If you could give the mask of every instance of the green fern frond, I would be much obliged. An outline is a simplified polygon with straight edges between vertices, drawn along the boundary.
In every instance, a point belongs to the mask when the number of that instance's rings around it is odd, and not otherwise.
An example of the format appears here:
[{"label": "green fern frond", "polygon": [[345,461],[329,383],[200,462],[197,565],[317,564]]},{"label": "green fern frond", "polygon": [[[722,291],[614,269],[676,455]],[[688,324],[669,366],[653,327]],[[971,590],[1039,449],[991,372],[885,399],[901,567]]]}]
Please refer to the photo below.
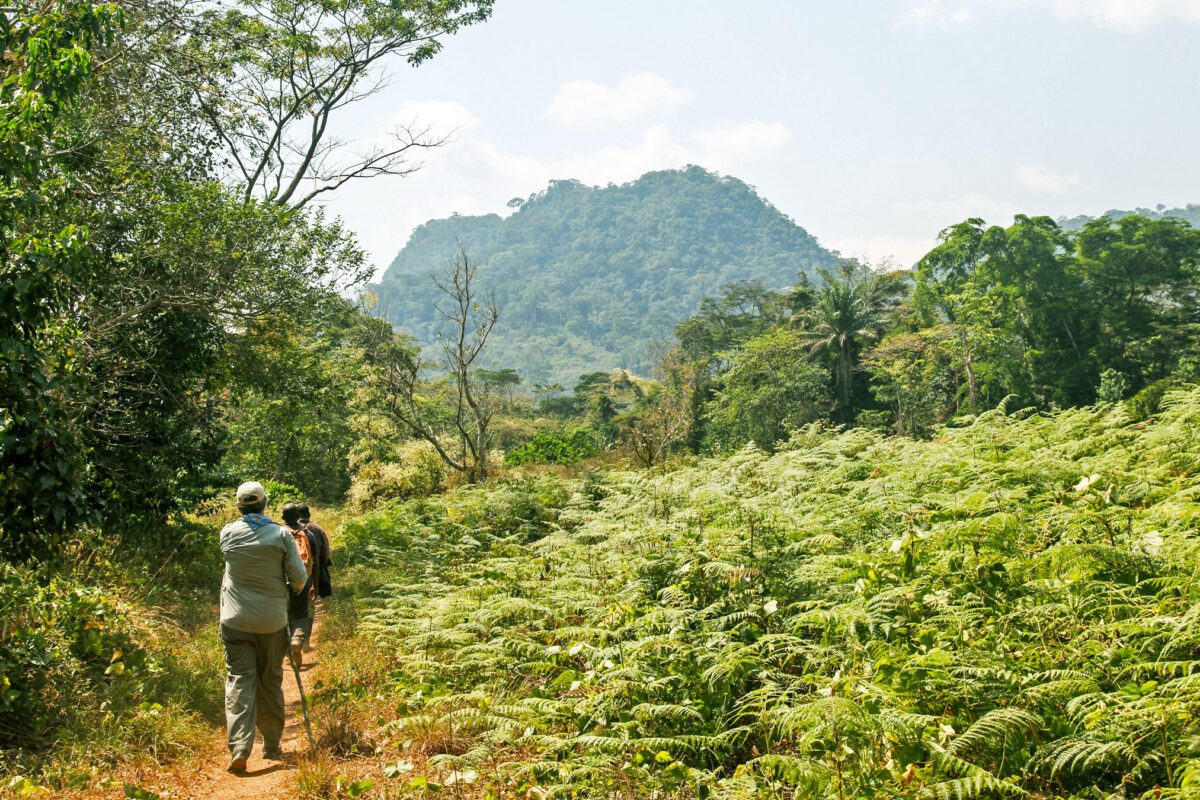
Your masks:
[{"label": "green fern frond", "polygon": [[705,720],[702,714],[694,708],[688,706],[669,704],[659,704],[643,703],[634,707],[631,712],[634,716],[646,718],[650,720],[666,720],[676,724],[703,724]]},{"label": "green fern frond", "polygon": [[947,746],[946,751],[954,755],[960,755],[985,746],[1003,744],[1010,735],[1022,732],[1034,733],[1041,727],[1042,721],[1038,716],[1024,709],[1010,706],[992,709],[965,730]]},{"label": "green fern frond", "polygon": [[1080,739],[1067,739],[1057,741],[1045,749],[1039,758],[1040,762],[1049,765],[1052,778],[1064,773],[1085,773],[1094,768],[1106,766],[1115,762],[1131,763],[1136,755],[1136,750],[1130,743],[1123,741],[1096,741]]},{"label": "green fern frond", "polygon": [[970,776],[941,782],[923,788],[920,795],[941,800],[971,800],[999,795],[1001,796],[1032,797],[1030,793],[1013,783],[995,778],[985,773],[978,773]]}]

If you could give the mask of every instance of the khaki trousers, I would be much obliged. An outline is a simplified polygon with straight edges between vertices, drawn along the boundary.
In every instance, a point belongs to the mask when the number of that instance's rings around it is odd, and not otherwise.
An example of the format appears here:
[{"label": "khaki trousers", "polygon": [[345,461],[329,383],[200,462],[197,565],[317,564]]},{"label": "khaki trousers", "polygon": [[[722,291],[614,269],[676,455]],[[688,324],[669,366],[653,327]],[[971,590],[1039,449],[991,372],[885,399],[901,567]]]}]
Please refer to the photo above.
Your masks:
[{"label": "khaki trousers", "polygon": [[282,685],[283,671],[282,664],[288,645],[287,628],[268,634],[247,633],[220,625],[220,638],[224,646],[227,671],[225,698],[228,745],[233,758],[248,758],[252,750],[256,725],[263,737],[265,752],[279,750],[285,720],[285,707]]}]

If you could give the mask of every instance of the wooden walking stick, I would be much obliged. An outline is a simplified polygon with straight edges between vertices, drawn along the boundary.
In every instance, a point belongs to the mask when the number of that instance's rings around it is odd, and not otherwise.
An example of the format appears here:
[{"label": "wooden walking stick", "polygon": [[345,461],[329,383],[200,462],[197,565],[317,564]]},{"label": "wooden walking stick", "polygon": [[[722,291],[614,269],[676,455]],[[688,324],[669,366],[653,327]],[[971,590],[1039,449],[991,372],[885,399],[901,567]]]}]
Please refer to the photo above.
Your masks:
[{"label": "wooden walking stick", "polygon": [[293,670],[297,684],[299,690],[307,736],[311,746],[314,757],[317,755],[317,747],[311,725],[306,695],[301,678],[299,667],[290,646],[287,649],[287,654]]}]

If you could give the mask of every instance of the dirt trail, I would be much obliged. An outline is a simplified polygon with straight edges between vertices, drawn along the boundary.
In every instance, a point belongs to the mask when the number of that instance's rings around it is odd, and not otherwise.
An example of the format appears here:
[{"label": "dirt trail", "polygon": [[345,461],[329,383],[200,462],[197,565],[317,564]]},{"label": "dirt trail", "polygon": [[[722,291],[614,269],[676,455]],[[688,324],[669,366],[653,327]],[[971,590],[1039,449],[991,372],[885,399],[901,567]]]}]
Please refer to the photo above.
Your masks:
[{"label": "dirt trail", "polygon": [[[212,755],[205,759],[205,766],[195,771],[193,779],[187,781],[187,786],[174,787],[170,798],[186,798],[190,800],[292,800],[296,797],[295,782],[298,760],[311,750],[305,731],[299,691],[289,662],[285,662],[284,680],[283,684],[286,709],[286,721],[282,744],[286,761],[280,762],[263,760],[261,752],[261,738],[257,737],[246,773],[237,776],[226,771],[229,761],[225,730],[216,731],[211,749]],[[311,651],[304,654],[301,676],[307,693],[312,685],[319,662],[319,627],[320,613],[314,630]]]}]

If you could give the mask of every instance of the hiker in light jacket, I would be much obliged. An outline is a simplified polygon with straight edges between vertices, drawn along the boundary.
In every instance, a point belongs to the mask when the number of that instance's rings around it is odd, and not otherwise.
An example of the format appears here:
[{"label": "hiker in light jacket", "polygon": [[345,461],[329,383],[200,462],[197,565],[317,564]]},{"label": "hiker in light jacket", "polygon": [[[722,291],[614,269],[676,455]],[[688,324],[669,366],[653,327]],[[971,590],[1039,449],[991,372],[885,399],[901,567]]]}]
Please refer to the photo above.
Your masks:
[{"label": "hiker in light jacket", "polygon": [[282,663],[288,648],[287,623],[288,604],[292,593],[303,589],[308,576],[295,542],[288,531],[263,514],[268,500],[262,484],[248,481],[237,489],[237,505],[243,517],[225,526],[220,533],[220,544],[225,563],[220,606],[220,638],[224,646],[227,671],[225,695],[228,744],[232,758],[228,771],[236,773],[244,772],[253,747],[255,726],[263,736],[263,758],[277,760],[282,758],[281,743],[285,716]]}]

